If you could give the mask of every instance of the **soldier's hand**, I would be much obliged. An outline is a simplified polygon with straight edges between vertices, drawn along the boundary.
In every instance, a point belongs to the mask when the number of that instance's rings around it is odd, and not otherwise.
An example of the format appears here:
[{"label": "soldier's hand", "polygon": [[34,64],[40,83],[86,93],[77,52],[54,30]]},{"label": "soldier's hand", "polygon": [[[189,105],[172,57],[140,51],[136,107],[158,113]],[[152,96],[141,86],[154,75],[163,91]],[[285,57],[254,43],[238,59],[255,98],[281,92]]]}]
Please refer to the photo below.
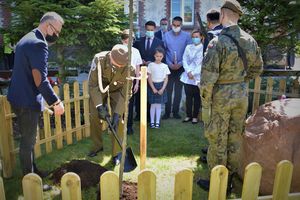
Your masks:
[{"label": "soldier's hand", "polygon": [[211,106],[206,106],[208,107],[202,107],[202,121],[205,123],[203,124],[208,124],[210,122],[211,116]]},{"label": "soldier's hand", "polygon": [[100,119],[105,120],[106,120],[107,116],[109,118],[110,116],[108,112],[107,106],[105,105],[99,105],[101,106],[97,106],[98,115]]}]

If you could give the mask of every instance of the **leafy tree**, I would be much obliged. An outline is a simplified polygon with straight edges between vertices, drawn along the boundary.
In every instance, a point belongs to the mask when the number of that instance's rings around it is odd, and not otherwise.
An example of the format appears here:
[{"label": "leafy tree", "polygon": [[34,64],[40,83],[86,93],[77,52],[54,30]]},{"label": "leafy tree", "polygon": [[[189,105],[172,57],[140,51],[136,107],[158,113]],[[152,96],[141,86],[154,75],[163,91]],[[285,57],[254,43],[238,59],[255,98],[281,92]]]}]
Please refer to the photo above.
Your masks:
[{"label": "leafy tree", "polygon": [[[34,28],[38,26],[40,18],[45,12],[54,11],[61,15],[65,21],[60,37],[56,44],[49,48],[56,54],[56,60],[61,69],[63,69],[67,66],[77,67],[82,66],[86,66],[93,56],[96,53],[103,50],[109,50],[112,46],[118,42],[118,33],[127,25],[128,21],[123,10],[123,5],[120,1],[112,0],[46,0],[42,1],[38,0],[19,0],[15,1],[11,0],[10,2],[12,13],[12,19],[10,27],[12,39],[17,42],[21,37]],[[60,71],[60,75],[64,76],[64,71]]]},{"label": "leafy tree", "polygon": [[266,46],[275,46],[279,47],[284,51],[294,47],[298,41],[300,30],[300,17],[299,13],[300,7],[300,0],[239,0],[245,12],[241,19],[241,25],[246,31],[251,33],[256,39],[263,50],[267,50]]}]

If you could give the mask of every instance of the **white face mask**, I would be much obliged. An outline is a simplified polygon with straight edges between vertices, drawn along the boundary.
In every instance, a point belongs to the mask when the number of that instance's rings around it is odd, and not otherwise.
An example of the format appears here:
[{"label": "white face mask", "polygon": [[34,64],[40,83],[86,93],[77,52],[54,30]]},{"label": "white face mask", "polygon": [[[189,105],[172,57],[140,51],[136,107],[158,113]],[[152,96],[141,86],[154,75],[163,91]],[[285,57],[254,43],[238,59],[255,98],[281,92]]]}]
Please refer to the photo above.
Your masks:
[{"label": "white face mask", "polygon": [[181,27],[176,27],[172,26],[172,30],[176,33],[177,33],[181,31]]}]

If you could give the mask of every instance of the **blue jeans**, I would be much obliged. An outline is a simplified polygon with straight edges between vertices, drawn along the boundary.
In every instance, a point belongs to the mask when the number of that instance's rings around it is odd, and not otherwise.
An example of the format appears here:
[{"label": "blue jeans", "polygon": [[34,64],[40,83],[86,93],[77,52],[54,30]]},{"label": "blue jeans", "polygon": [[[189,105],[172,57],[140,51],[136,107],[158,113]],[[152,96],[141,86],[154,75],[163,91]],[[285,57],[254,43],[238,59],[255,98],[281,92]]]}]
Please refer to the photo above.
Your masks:
[{"label": "blue jeans", "polygon": [[37,130],[38,120],[40,115],[40,111],[24,108],[17,108],[13,106],[12,107],[12,108],[17,117],[17,125],[18,125],[21,136],[20,145],[19,151],[20,163],[22,170],[24,176],[28,173],[34,172],[35,168],[34,159],[34,147],[36,140]]}]

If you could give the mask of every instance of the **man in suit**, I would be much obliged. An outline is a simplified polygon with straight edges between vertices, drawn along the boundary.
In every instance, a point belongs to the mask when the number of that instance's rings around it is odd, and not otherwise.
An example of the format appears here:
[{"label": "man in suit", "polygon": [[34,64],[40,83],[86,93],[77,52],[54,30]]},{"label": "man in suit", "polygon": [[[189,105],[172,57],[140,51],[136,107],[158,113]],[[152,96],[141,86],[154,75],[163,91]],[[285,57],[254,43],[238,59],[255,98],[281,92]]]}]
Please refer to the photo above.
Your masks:
[{"label": "man in suit", "polygon": [[[135,42],[133,46],[138,49],[141,55],[143,62],[144,63],[140,66],[147,66],[150,62],[154,62],[155,60],[154,56],[155,50],[158,47],[164,47],[164,43],[153,35],[156,28],[156,25],[154,21],[149,21],[145,23],[145,27],[146,33],[145,31],[145,36],[140,38],[140,40]],[[135,102],[137,117],[136,115],[136,120],[139,120],[140,116],[140,91],[138,91],[136,97]]]},{"label": "man in suit", "polygon": [[168,19],[166,18],[162,18],[160,21],[160,29],[156,32],[155,33],[155,37],[163,41],[164,41],[164,34],[169,31],[168,27],[169,23],[168,25]]},{"label": "man in suit", "polygon": [[34,146],[36,141],[37,127],[40,112],[44,110],[44,98],[49,106],[53,108],[56,115],[60,115],[64,113],[64,105],[54,92],[47,78],[47,72],[48,46],[54,43],[58,38],[65,20],[55,12],[47,12],[41,19],[38,27],[24,36],[17,44],[14,63],[15,63],[10,86],[8,92],[8,99],[17,118],[17,124],[19,128],[21,136],[19,153],[20,157],[20,162],[23,175],[34,172],[41,176],[46,176],[46,174],[37,169],[34,160]]},{"label": "man in suit", "polygon": [[[106,121],[106,117],[110,117],[108,110],[108,103],[110,103],[112,118],[112,125],[118,134],[123,134],[122,130],[118,131],[119,121],[121,124],[121,115],[122,117],[125,110],[124,102],[126,95],[131,95],[131,89],[129,90],[130,94],[126,94],[126,87],[127,68],[125,67],[128,63],[128,48],[124,45],[118,44],[113,47],[111,51],[106,51],[96,54],[93,59],[88,79],[90,99],[90,118],[91,138],[93,142],[92,148],[88,155],[90,157],[96,157],[98,152],[103,151],[103,143],[102,134],[105,128],[103,122]],[[112,154],[114,163],[117,164],[117,154],[120,149],[117,145],[115,140],[113,140],[113,150]],[[133,67],[131,67],[131,76],[135,76],[135,71]],[[132,84],[130,81],[130,89]]]}]

